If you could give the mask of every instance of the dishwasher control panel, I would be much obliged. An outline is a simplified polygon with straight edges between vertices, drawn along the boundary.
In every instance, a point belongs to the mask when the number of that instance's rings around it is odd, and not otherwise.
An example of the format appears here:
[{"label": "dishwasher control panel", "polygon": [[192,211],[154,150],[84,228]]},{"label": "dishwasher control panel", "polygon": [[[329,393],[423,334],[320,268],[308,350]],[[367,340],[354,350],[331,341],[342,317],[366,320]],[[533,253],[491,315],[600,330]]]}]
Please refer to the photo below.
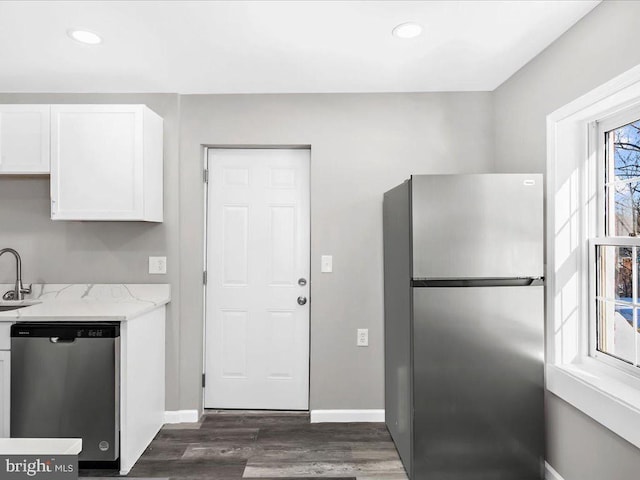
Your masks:
[{"label": "dishwasher control panel", "polygon": [[79,338],[115,338],[120,336],[120,325],[117,323],[94,323],[90,324],[82,323],[49,323],[43,324],[30,322],[12,324],[11,333],[11,337],[33,337],[37,338],[50,337]]}]

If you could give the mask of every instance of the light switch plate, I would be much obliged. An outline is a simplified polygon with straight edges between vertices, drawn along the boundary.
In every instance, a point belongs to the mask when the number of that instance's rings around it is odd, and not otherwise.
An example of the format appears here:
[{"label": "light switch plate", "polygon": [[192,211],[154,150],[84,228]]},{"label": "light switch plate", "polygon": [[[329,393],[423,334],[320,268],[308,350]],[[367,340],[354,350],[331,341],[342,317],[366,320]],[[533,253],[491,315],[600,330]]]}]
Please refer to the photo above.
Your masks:
[{"label": "light switch plate", "polygon": [[332,271],[332,256],[330,255],[322,255],[321,258],[321,272],[324,273],[331,273]]},{"label": "light switch plate", "polygon": [[369,345],[368,338],[368,329],[357,329],[357,346],[369,347],[367,346]]},{"label": "light switch plate", "polygon": [[148,266],[149,274],[167,274],[167,258],[163,256],[155,257],[150,255],[149,262]]}]

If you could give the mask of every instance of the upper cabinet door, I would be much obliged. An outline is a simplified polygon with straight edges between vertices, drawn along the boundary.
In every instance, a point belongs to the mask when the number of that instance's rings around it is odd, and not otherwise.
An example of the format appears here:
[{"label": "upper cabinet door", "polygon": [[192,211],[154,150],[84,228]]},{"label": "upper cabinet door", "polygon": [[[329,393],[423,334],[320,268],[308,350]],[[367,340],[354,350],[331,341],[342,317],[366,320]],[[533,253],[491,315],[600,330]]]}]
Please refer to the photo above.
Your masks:
[{"label": "upper cabinet door", "polygon": [[0,174],[49,174],[50,142],[50,105],[0,105]]},{"label": "upper cabinet door", "polygon": [[144,105],[51,105],[51,211],[53,220],[97,220],[162,221],[162,119]]}]

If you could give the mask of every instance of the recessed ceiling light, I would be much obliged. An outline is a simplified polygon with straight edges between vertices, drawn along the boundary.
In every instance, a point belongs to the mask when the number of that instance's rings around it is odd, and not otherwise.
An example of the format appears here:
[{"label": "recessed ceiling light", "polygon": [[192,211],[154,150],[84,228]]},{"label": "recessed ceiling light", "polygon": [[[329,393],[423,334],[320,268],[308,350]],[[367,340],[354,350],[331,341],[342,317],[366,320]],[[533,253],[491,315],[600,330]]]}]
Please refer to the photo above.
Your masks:
[{"label": "recessed ceiling light", "polygon": [[98,35],[92,32],[87,30],[75,29],[71,29],[66,33],[73,39],[81,43],[93,45],[98,44],[102,42],[102,38]]},{"label": "recessed ceiling light", "polygon": [[398,25],[392,30],[392,34],[397,37],[402,38],[408,39],[418,37],[422,32],[422,28],[419,24],[412,22],[407,22]]}]

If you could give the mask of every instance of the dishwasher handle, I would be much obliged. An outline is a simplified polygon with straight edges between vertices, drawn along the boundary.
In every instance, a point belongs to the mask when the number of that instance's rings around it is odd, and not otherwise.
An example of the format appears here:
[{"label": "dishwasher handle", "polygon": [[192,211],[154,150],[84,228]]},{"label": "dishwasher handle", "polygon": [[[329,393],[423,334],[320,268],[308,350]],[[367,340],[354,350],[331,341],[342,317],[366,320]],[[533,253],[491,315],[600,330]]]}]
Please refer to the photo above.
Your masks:
[{"label": "dishwasher handle", "polygon": [[56,344],[68,344],[75,343],[76,339],[74,338],[51,337],[50,337],[50,342]]}]

